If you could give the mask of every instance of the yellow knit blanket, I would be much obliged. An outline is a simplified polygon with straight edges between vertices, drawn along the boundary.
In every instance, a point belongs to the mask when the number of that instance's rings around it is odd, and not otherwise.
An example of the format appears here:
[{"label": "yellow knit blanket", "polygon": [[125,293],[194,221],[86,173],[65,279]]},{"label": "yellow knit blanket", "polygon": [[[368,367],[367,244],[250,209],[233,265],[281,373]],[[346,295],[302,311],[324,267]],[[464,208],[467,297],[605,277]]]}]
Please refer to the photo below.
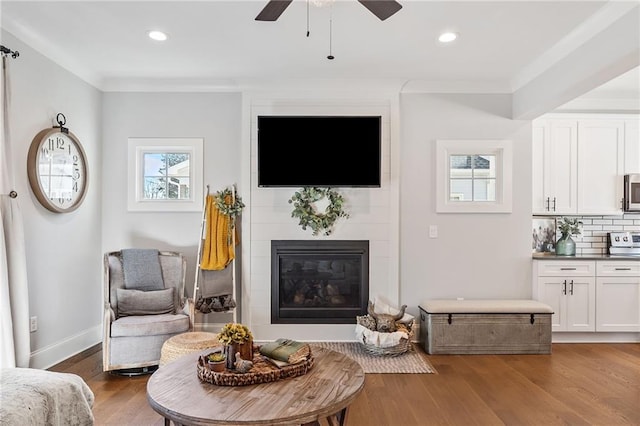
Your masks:
[{"label": "yellow knit blanket", "polygon": [[213,195],[207,195],[205,215],[207,225],[200,268],[206,270],[223,270],[235,257],[235,251],[230,234],[232,225],[232,217],[221,214],[215,203]]}]

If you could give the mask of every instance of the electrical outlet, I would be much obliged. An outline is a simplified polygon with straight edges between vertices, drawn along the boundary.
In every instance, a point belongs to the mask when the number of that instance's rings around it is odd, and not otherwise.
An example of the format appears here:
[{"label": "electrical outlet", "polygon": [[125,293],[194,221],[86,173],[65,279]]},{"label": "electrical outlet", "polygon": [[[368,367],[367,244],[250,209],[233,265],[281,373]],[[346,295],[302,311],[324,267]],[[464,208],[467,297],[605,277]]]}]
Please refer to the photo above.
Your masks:
[{"label": "electrical outlet", "polygon": [[436,225],[430,225],[429,228],[429,238],[438,238],[438,226]]},{"label": "electrical outlet", "polygon": [[37,316],[34,316],[30,317],[30,332],[34,332],[38,330]]}]

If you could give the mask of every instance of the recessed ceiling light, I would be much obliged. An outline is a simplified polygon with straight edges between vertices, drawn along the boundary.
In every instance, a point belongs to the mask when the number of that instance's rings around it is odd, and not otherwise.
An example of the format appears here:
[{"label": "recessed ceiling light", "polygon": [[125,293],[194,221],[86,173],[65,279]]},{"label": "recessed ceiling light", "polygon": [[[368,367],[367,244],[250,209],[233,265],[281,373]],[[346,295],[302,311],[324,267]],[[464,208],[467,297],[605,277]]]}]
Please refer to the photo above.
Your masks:
[{"label": "recessed ceiling light", "polygon": [[148,32],[148,36],[152,39],[158,41],[163,41],[167,40],[167,34],[161,31],[153,30]]},{"label": "recessed ceiling light", "polygon": [[440,42],[445,43],[451,42],[457,39],[457,33],[451,32],[445,32],[440,35],[438,39]]}]

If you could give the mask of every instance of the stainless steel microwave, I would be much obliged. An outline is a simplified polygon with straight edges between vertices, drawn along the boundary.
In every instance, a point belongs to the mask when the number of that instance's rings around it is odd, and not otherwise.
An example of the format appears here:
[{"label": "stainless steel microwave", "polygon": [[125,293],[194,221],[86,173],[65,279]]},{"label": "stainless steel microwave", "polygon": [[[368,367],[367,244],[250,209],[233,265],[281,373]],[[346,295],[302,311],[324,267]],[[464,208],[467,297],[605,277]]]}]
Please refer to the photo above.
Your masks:
[{"label": "stainless steel microwave", "polygon": [[624,176],[624,198],[623,202],[624,206],[624,211],[629,212],[640,212],[640,174],[628,174]]}]

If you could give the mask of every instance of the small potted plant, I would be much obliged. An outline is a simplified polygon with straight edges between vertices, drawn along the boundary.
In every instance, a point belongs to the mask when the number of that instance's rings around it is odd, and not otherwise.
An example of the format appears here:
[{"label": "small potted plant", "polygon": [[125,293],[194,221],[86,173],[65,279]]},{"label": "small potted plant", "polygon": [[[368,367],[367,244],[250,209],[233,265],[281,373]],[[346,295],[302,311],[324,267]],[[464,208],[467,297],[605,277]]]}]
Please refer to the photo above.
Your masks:
[{"label": "small potted plant", "polygon": [[576,246],[575,242],[571,237],[572,235],[576,236],[581,234],[580,228],[582,224],[577,218],[573,218],[563,217],[558,224],[558,228],[562,234],[556,245],[556,255],[561,256],[574,256],[576,252]]},{"label": "small potted plant", "polygon": [[221,352],[213,352],[207,356],[207,361],[210,369],[215,372],[221,372],[225,371],[226,365],[226,355]]}]

